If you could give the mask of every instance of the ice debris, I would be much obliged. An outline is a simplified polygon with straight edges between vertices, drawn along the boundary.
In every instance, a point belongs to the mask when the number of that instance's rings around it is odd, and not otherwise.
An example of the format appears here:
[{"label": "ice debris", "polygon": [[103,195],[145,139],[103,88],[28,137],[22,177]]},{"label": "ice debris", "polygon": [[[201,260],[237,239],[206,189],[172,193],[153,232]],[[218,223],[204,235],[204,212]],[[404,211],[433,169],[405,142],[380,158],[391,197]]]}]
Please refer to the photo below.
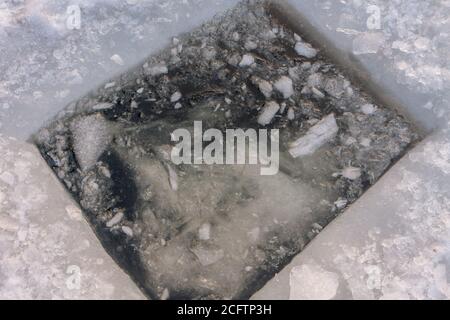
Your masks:
[{"label": "ice debris", "polygon": [[116,225],[123,219],[124,215],[122,211],[120,211],[111,218],[106,224],[107,227],[110,228]]},{"label": "ice debris", "polygon": [[263,110],[259,116],[257,121],[259,125],[265,126],[271,123],[273,119],[277,113],[280,109],[280,108],[279,104],[273,101],[271,101],[266,103]]},{"label": "ice debris", "polygon": [[129,237],[133,237],[133,231],[130,227],[126,226],[122,226],[121,230],[123,230],[121,231]]},{"label": "ice debris", "polygon": [[164,64],[158,64],[151,66],[148,71],[151,76],[156,76],[169,73],[168,72],[168,69],[166,65]]},{"label": "ice debris", "polygon": [[272,94],[273,88],[272,84],[269,82],[265,80],[259,80],[258,83],[258,87],[261,92],[266,98],[270,98]]},{"label": "ice debris", "polygon": [[182,96],[181,92],[178,91],[176,92],[171,96],[170,101],[173,103],[178,102],[182,97]]},{"label": "ice debris", "polygon": [[77,160],[80,166],[83,171],[87,170],[95,164],[110,142],[112,138],[111,131],[111,127],[103,117],[97,114],[79,118],[73,121],[71,125],[71,130],[73,134],[73,149]]},{"label": "ice debris", "polygon": [[120,55],[116,54],[114,54],[114,55],[110,57],[111,61],[112,61],[117,64],[123,66],[124,64],[124,62]]},{"label": "ice debris", "polygon": [[281,93],[285,99],[287,99],[291,97],[294,93],[293,83],[291,79],[290,78],[286,76],[282,76],[279,80],[276,81],[274,85],[275,89]]},{"label": "ice debris", "polygon": [[199,229],[199,233],[198,235],[200,240],[204,240],[205,241],[210,239],[210,233],[211,225],[208,223],[204,223]]},{"label": "ice debris", "polygon": [[312,154],[318,149],[328,142],[335,138],[335,137],[338,132],[339,128],[336,122],[334,114],[330,114],[324,118],[311,128],[308,131],[305,135],[294,142],[290,145],[289,153],[295,158]]},{"label": "ice debris", "polygon": [[307,43],[301,42],[297,42],[295,46],[295,51],[296,51],[298,55],[308,58],[314,58],[317,54],[317,50]]},{"label": "ice debris", "polygon": [[295,119],[295,112],[293,108],[289,108],[288,111],[287,116],[288,120],[292,121],[293,120]]},{"label": "ice debris", "polygon": [[366,104],[362,105],[360,109],[361,109],[361,112],[367,115],[373,114],[377,109],[376,108],[373,104]]},{"label": "ice debris", "polygon": [[344,168],[341,173],[342,177],[346,178],[350,180],[354,180],[358,179],[361,175],[361,170],[360,168],[352,167],[346,167],[348,168]]},{"label": "ice debris", "polygon": [[97,111],[102,110],[106,110],[111,108],[115,105],[113,103],[103,102],[104,103],[99,103],[93,106],[92,109]]},{"label": "ice debris", "polygon": [[245,54],[242,58],[242,59],[239,64],[240,67],[247,67],[252,65],[255,61],[255,60],[253,56],[249,54]]}]

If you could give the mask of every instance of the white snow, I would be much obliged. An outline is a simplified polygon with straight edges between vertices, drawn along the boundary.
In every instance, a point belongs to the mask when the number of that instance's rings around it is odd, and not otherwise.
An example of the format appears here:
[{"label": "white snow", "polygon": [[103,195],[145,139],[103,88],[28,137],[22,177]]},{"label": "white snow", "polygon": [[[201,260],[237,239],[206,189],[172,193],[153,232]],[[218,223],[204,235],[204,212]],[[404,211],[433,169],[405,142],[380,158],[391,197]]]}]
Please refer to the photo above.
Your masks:
[{"label": "white snow", "polygon": [[289,153],[295,158],[312,154],[321,147],[328,142],[335,138],[337,134],[339,129],[337,124],[335,118],[334,114],[330,114],[324,118],[311,128],[308,131],[305,135],[294,142],[290,145]]},{"label": "white snow", "polygon": [[259,125],[265,126],[271,123],[271,122],[277,113],[280,109],[280,108],[279,104],[273,101],[271,101],[266,103],[263,109],[263,110],[259,116],[257,121]]},{"label": "white snow", "polygon": [[285,99],[287,99],[291,97],[294,93],[293,83],[291,79],[290,78],[286,76],[282,76],[279,80],[276,81],[274,85],[275,89],[281,93]]},{"label": "white snow", "polygon": [[298,55],[303,56],[307,58],[312,58],[316,56],[318,51],[311,46],[310,44],[302,42],[297,42],[295,46],[295,51],[296,51]]},{"label": "white snow", "polygon": [[255,60],[253,56],[254,55],[246,54],[242,57],[242,59],[239,64],[240,67],[247,67],[252,65],[255,61]]}]

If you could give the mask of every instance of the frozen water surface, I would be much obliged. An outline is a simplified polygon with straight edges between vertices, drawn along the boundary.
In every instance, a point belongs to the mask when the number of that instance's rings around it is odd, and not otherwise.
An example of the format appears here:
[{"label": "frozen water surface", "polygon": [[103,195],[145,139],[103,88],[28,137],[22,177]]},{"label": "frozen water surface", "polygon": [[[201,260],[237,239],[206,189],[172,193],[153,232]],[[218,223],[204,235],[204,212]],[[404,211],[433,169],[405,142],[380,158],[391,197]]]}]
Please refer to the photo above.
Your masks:
[{"label": "frozen water surface", "polygon": [[[86,97],[71,105],[48,126],[40,130],[35,140],[43,156],[81,206],[108,251],[151,298],[187,298],[191,299],[248,298],[297,254],[320,230],[366,190],[419,138],[412,126],[393,110],[376,102],[349,81],[340,70],[317,51],[312,55],[299,54],[299,37],[272,18],[260,1],[248,1],[189,34],[178,37],[166,50],[149,58],[140,66]],[[192,130],[193,121],[203,120],[204,129],[255,128],[280,129],[280,172],[273,176],[260,176],[258,165],[174,165],[168,156],[173,148],[170,135],[177,128]],[[288,152],[300,144],[308,148],[308,152],[297,151],[294,157]],[[313,51],[308,43],[303,46]],[[99,105],[109,108],[94,108]]]}]

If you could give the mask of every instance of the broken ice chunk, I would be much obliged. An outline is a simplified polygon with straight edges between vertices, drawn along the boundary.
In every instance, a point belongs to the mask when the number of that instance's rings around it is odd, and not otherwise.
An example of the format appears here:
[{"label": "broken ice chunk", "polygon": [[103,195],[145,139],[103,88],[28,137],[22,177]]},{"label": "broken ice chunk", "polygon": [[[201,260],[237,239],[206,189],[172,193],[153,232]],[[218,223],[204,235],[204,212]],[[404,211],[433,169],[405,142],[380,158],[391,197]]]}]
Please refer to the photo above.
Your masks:
[{"label": "broken ice chunk", "polygon": [[109,89],[115,86],[116,84],[115,82],[111,82],[106,84],[105,83],[104,89]]},{"label": "broken ice chunk", "polygon": [[176,92],[171,96],[170,101],[173,103],[178,102],[182,97],[182,96],[181,92],[178,91]]},{"label": "broken ice chunk", "polygon": [[300,138],[291,144],[291,148],[289,149],[289,153],[295,158],[312,154],[318,149],[328,142],[334,139],[339,129],[337,124],[335,118],[334,114],[330,114],[324,118],[319,122],[311,128],[309,130],[306,135]]},{"label": "broken ice chunk", "polygon": [[92,109],[97,111],[100,110],[104,110],[112,108],[114,105],[113,103],[103,102],[105,103],[100,103],[93,106]]},{"label": "broken ice chunk", "polygon": [[121,230],[123,230],[121,231],[129,237],[133,237],[133,231],[130,227],[126,226],[122,226]]},{"label": "broken ice chunk", "polygon": [[269,82],[265,80],[260,80],[259,82],[258,80],[258,85],[259,89],[263,95],[267,98],[270,98],[272,94],[273,88],[272,84]]},{"label": "broken ice chunk", "polygon": [[292,120],[291,121],[295,119],[295,112],[293,108],[289,108],[288,111],[287,116],[288,120]]},{"label": "broken ice chunk", "polygon": [[124,64],[124,62],[120,55],[116,54],[114,54],[114,55],[110,57],[111,61],[112,61],[117,64],[123,66]]},{"label": "broken ice chunk", "polygon": [[276,81],[274,85],[275,89],[281,93],[285,99],[287,99],[291,97],[294,93],[293,84],[292,80],[288,77],[287,76],[283,76],[277,81]]},{"label": "broken ice chunk", "polygon": [[242,59],[239,64],[240,67],[247,67],[252,65],[255,61],[253,56],[249,54],[245,54],[242,58]]},{"label": "broken ice chunk", "polygon": [[166,287],[163,291],[163,292],[160,297],[161,300],[164,301],[169,299],[170,297],[170,292]]},{"label": "broken ice chunk", "polygon": [[156,76],[169,73],[168,72],[168,69],[166,65],[164,64],[158,64],[151,66],[148,71],[151,76]]},{"label": "broken ice chunk", "polygon": [[96,114],[90,116],[82,117],[74,120],[70,127],[73,134],[73,148],[75,155],[80,167],[83,171],[87,170],[95,164],[110,142],[112,138],[111,132],[111,128],[107,121],[101,115]]},{"label": "broken ice chunk", "polygon": [[344,88],[344,82],[342,79],[336,78],[330,78],[326,80],[325,85],[325,91],[330,95],[336,98],[340,98],[343,94],[345,89]]},{"label": "broken ice chunk", "polygon": [[340,210],[341,209],[345,208],[347,206],[348,202],[348,200],[343,198],[340,198],[334,202],[335,207]]},{"label": "broken ice chunk", "polygon": [[259,125],[265,126],[271,123],[271,122],[280,108],[279,104],[273,101],[269,101],[271,102],[266,103],[262,112],[259,116],[257,121]]},{"label": "broken ice chunk", "polygon": [[200,240],[204,240],[205,241],[210,239],[210,233],[211,225],[208,223],[204,223],[199,229],[199,235],[198,235]]},{"label": "broken ice chunk", "polygon": [[312,87],[311,90],[315,97],[320,98],[318,99],[322,99],[325,98],[325,94],[315,87]]},{"label": "broken ice chunk", "polygon": [[377,109],[376,108],[373,104],[366,104],[362,105],[360,109],[361,109],[361,112],[367,115],[373,114]]},{"label": "broken ice chunk", "polygon": [[358,179],[361,175],[361,170],[360,168],[352,167],[348,167],[343,170],[342,169],[341,175],[345,178],[349,179],[350,180],[354,180]]},{"label": "broken ice chunk", "polygon": [[298,55],[303,56],[307,58],[312,58],[316,56],[317,54],[317,50],[307,43],[301,42],[297,42],[295,46],[295,51],[296,51]]},{"label": "broken ice chunk", "polygon": [[369,138],[363,138],[365,137],[361,138],[359,142],[361,146],[366,147],[370,147],[371,145],[371,139]]},{"label": "broken ice chunk", "polygon": [[255,41],[247,40],[244,45],[245,49],[251,51],[249,50],[253,50],[257,48],[258,47],[257,43],[253,42]]},{"label": "broken ice chunk", "polygon": [[107,222],[106,226],[109,228],[113,227],[114,226],[120,222],[123,218],[124,216],[123,212],[118,212],[114,217]]}]

